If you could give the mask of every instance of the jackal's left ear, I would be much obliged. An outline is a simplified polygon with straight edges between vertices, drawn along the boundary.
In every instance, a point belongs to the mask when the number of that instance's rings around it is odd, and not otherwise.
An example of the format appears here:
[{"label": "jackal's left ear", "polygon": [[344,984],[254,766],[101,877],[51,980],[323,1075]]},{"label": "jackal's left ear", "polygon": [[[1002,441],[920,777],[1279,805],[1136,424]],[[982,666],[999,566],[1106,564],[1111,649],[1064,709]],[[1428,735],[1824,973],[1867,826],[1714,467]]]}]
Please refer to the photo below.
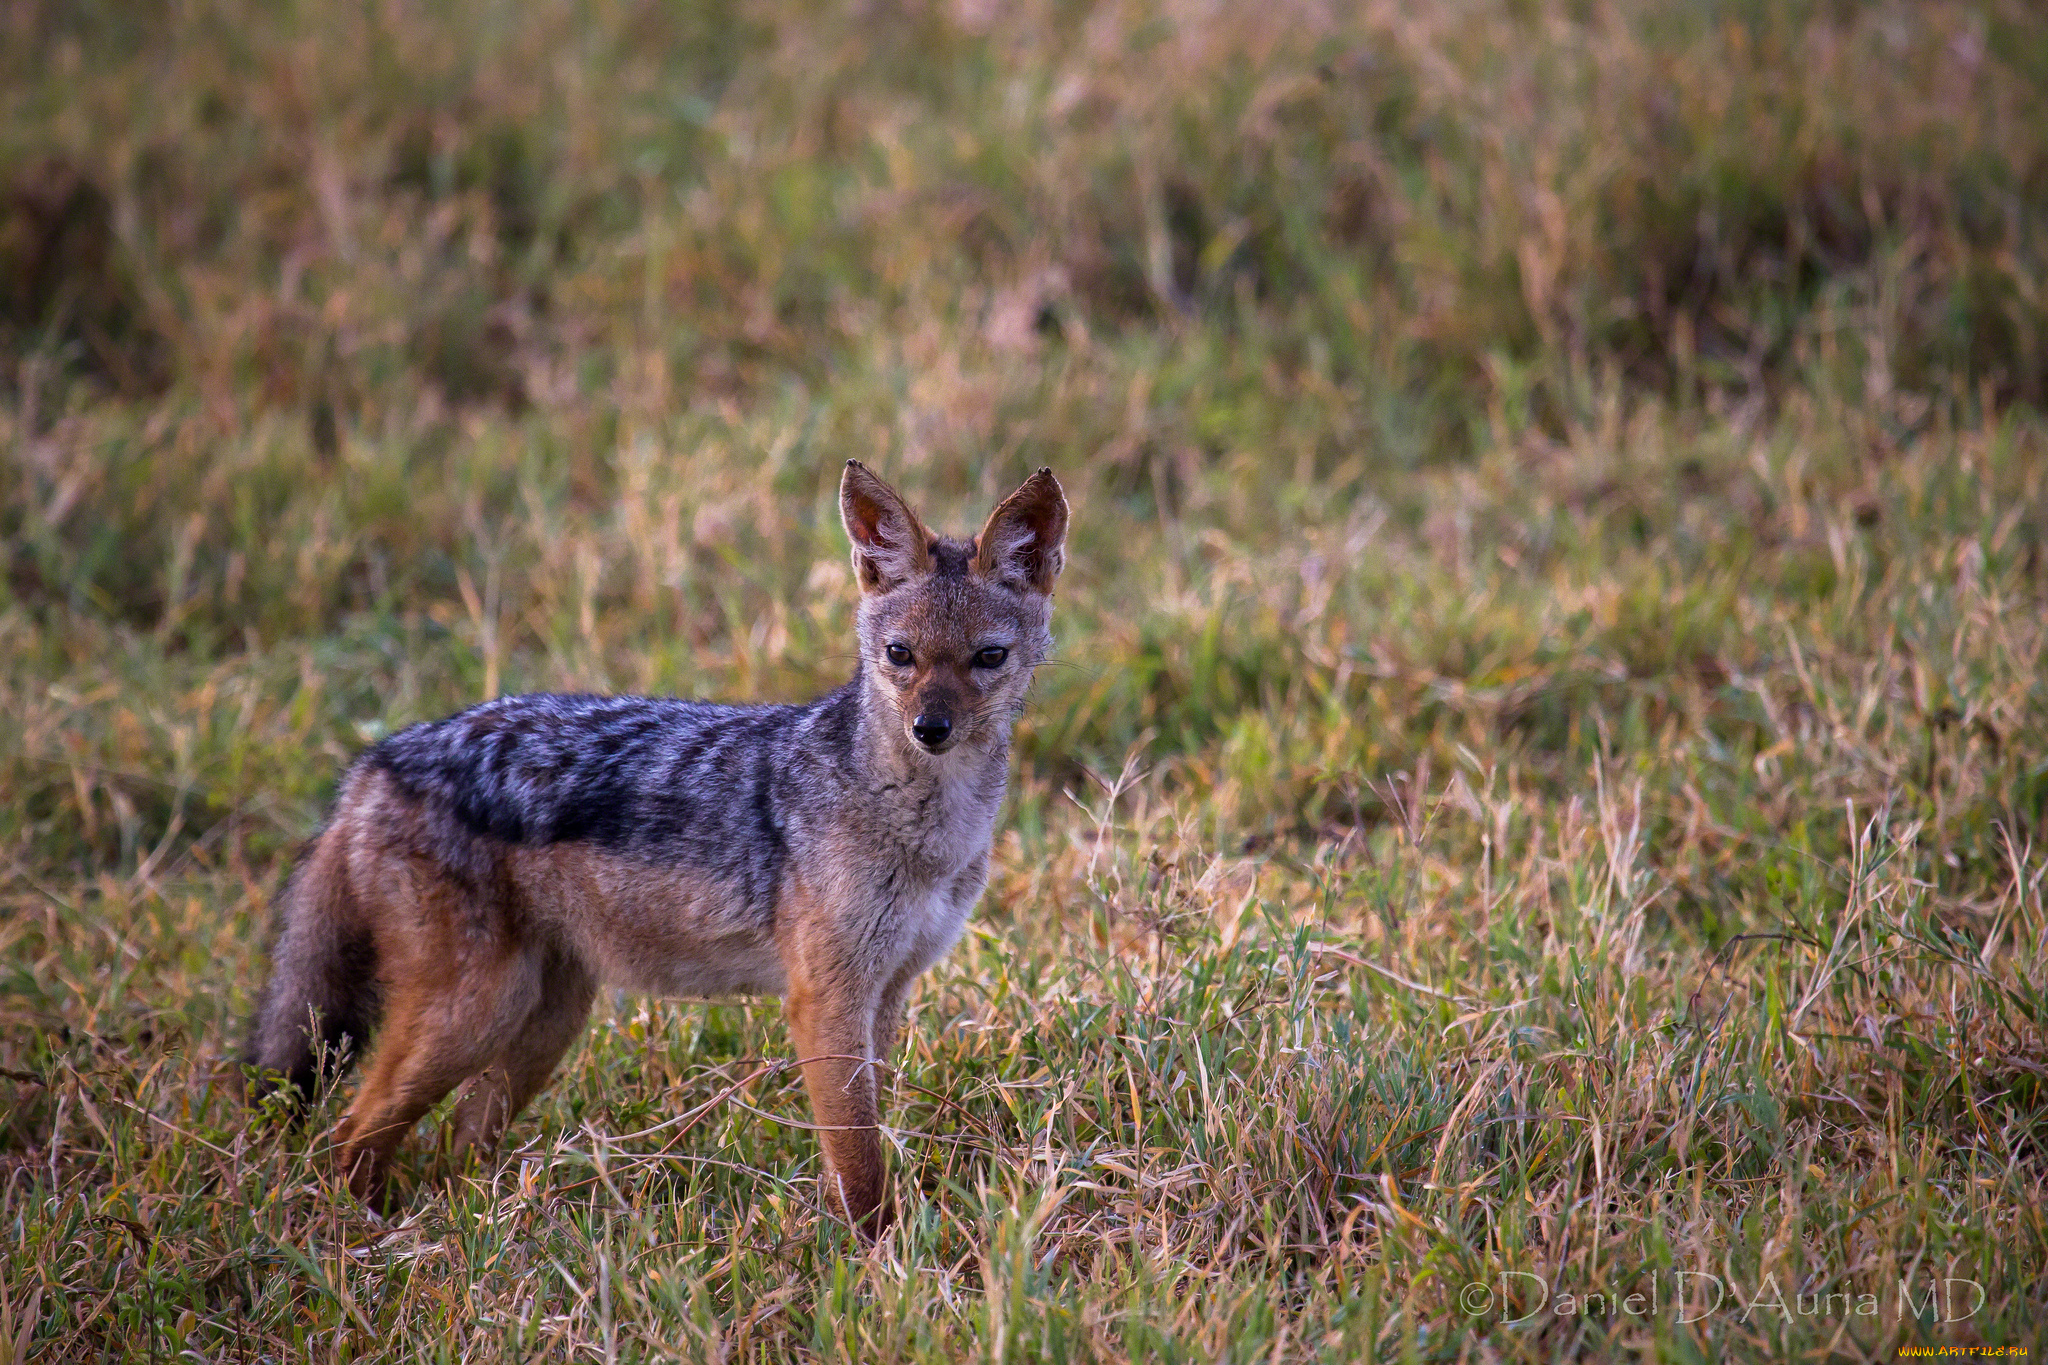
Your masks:
[{"label": "jackal's left ear", "polygon": [[929,572],[931,565],[928,533],[897,492],[859,463],[849,459],[842,478],[840,499],[843,522],[852,545],[852,561],[862,592],[884,592],[913,577]]},{"label": "jackal's left ear", "polygon": [[976,540],[976,569],[979,574],[1024,590],[1049,595],[1062,567],[1069,509],[1060,486],[1049,468],[1042,468],[994,510]]}]

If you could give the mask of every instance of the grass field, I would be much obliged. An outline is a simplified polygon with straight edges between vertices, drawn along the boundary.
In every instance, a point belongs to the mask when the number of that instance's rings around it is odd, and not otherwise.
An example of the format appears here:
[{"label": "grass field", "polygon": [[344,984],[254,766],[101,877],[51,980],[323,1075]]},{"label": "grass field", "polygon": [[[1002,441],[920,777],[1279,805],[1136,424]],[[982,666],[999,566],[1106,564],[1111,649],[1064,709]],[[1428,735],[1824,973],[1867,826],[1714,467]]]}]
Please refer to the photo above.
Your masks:
[{"label": "grass field", "polygon": [[[1922,1347],[2048,1352],[2048,25],[2029,4],[1470,0],[1437,7],[875,0],[822,16],[795,2],[6,0],[0,40],[0,1362],[115,1360],[1897,1360]],[[815,1148],[776,1002],[601,1002],[586,1039],[489,1168],[453,1172],[416,1141],[401,1215],[379,1222],[333,1189],[322,1130],[240,1107],[233,1064],[282,876],[353,751],[395,727],[516,689],[642,690],[731,699],[799,699],[847,675],[852,589],[832,492],[856,455],[957,531],[1036,465],[1055,466],[1074,505],[1056,665],[1037,679],[988,896],[966,940],[919,988],[889,1110],[902,1225],[865,1254],[814,1203]]]}]

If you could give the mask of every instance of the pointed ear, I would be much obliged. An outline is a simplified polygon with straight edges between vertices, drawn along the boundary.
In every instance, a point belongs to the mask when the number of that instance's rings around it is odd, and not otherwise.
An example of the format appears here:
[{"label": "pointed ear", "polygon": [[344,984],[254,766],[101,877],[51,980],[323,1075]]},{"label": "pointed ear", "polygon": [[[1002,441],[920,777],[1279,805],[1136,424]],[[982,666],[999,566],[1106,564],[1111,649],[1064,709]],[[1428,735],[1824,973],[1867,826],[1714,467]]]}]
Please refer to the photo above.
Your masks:
[{"label": "pointed ear", "polygon": [[994,510],[976,540],[976,571],[982,576],[1022,590],[1049,596],[1063,566],[1068,507],[1061,488],[1049,468],[1042,468]]},{"label": "pointed ear", "polygon": [[840,502],[843,522],[852,545],[852,560],[856,579],[864,593],[884,592],[917,575],[930,572],[929,534],[897,493],[857,461],[848,460],[842,479]]}]

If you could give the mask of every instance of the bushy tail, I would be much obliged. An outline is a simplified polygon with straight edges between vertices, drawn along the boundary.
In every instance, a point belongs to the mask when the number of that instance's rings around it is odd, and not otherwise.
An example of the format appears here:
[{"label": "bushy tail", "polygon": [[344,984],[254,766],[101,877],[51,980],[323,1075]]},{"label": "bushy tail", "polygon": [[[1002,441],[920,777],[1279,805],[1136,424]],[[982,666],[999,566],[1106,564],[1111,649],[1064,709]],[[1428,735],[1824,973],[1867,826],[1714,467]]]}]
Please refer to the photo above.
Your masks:
[{"label": "bushy tail", "polygon": [[345,1066],[361,1053],[378,1018],[376,943],[348,888],[341,838],[332,827],[321,836],[290,878],[283,898],[279,933],[272,955],[272,972],[253,1022],[244,1058],[256,1069],[249,1098],[258,1100],[282,1084],[292,1088],[300,1100],[311,1095],[319,1083],[322,1060]]}]

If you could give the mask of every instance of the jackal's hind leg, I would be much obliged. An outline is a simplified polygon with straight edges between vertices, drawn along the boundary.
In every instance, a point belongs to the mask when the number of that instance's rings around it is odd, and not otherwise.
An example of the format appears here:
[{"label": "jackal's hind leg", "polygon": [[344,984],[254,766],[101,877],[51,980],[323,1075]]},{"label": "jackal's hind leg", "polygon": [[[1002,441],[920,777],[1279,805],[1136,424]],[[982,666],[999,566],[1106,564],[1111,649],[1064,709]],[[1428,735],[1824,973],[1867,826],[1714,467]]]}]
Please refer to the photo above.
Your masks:
[{"label": "jackal's hind leg", "polygon": [[461,1082],[480,1071],[504,1051],[505,1042],[531,1013],[538,993],[530,962],[512,953],[497,962],[457,968],[455,983],[395,991],[384,1029],[371,1055],[361,1086],[340,1128],[342,1168],[355,1195],[375,1207],[383,1205],[392,1157],[416,1122]]},{"label": "jackal's hind leg", "polygon": [[359,1092],[339,1126],[341,1166],[353,1194],[380,1211],[385,1204],[390,1166],[395,1153],[417,1121],[483,1060],[482,1056],[449,1050],[447,1031],[426,1026],[415,1011],[406,1012],[410,1017],[392,1017],[372,1055]]},{"label": "jackal's hind leg", "polygon": [[595,978],[580,965],[556,959],[543,968],[541,998],[513,1038],[489,1065],[470,1080],[456,1106],[450,1129],[450,1151],[458,1167],[472,1155],[493,1153],[510,1123],[541,1089],[584,1027],[596,988]]}]

